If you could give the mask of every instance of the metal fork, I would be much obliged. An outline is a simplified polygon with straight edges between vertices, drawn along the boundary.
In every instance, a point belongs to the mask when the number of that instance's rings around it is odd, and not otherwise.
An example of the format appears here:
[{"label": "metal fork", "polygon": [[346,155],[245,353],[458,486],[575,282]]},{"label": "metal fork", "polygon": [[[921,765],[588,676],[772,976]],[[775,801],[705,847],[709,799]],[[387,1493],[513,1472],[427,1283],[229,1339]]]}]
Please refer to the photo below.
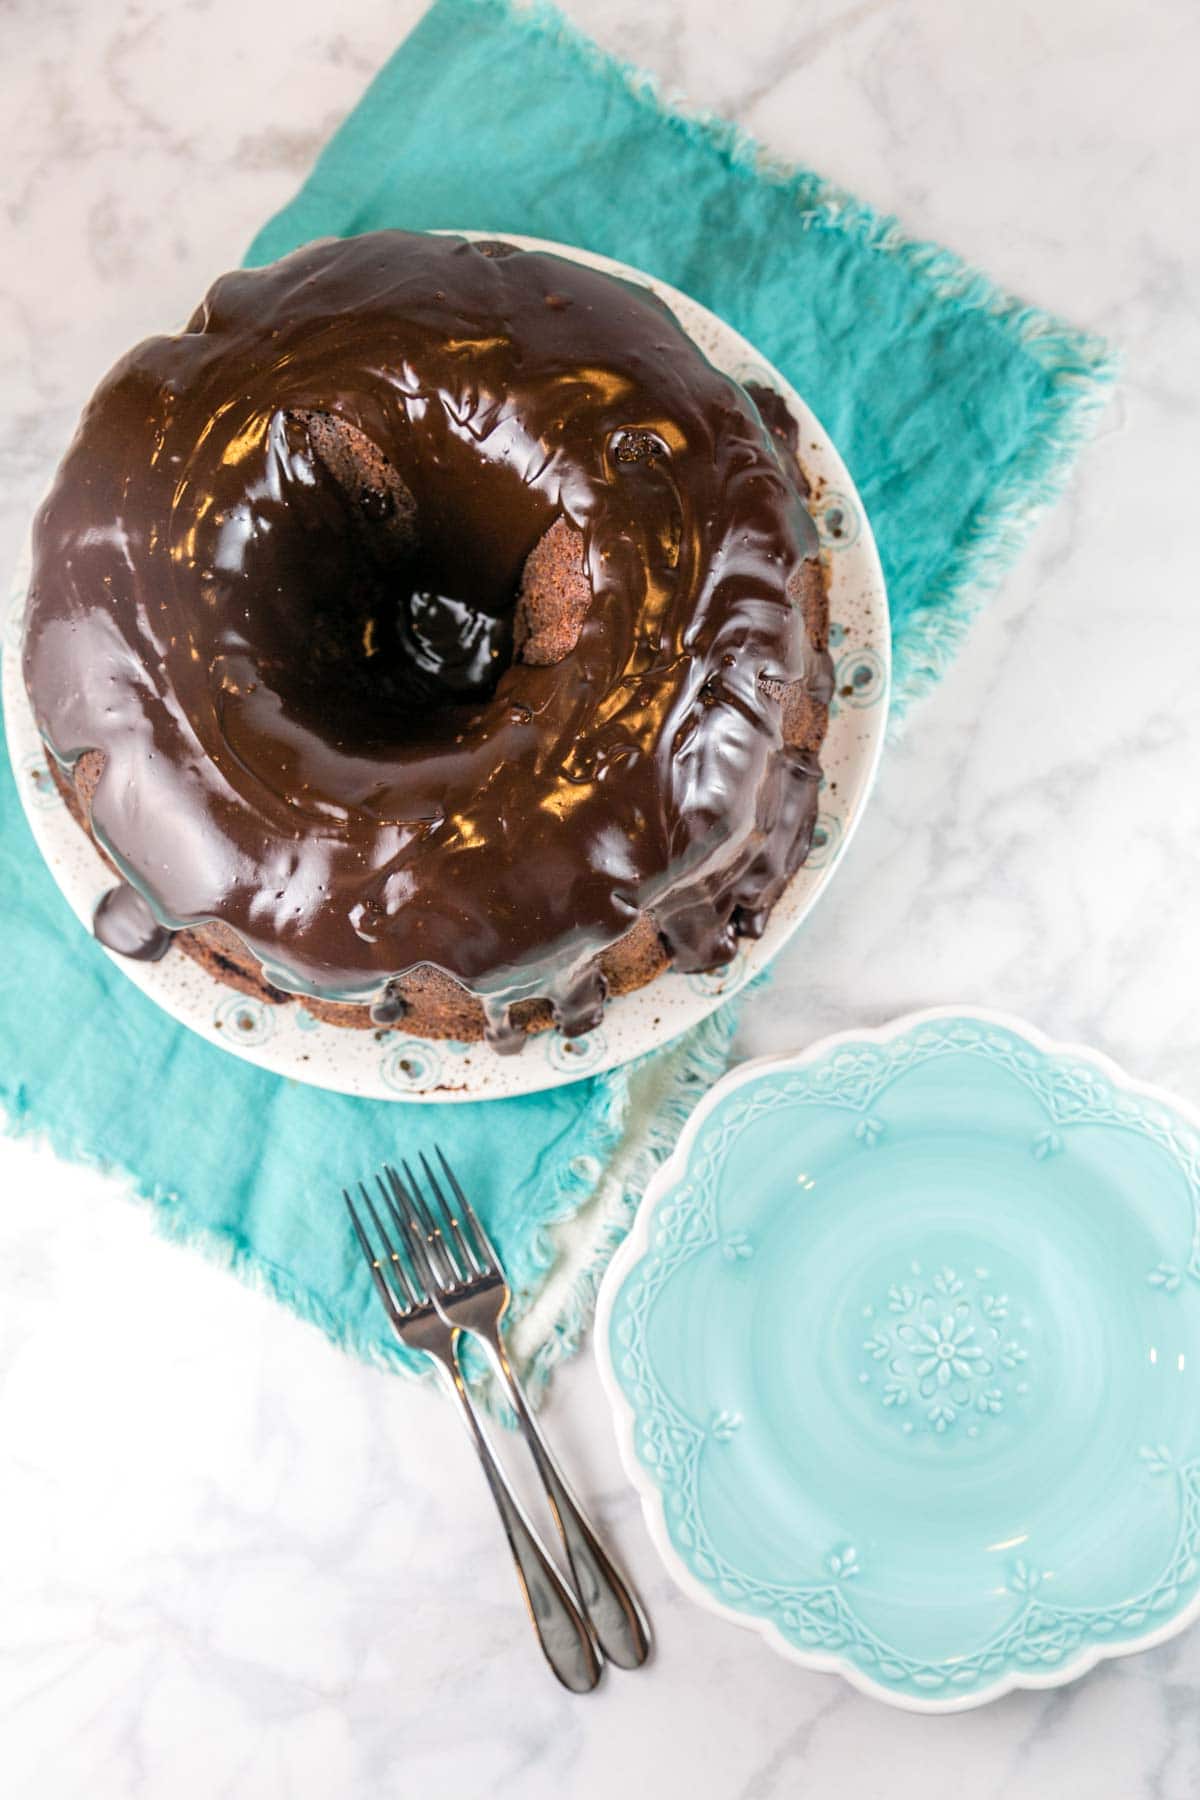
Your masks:
[{"label": "metal fork", "polygon": [[[576,1694],[590,1691],[600,1679],[603,1667],[588,1627],[570,1591],[548,1555],[498,1463],[479,1424],[454,1352],[455,1332],[422,1293],[414,1269],[406,1269],[363,1183],[358,1184],[359,1195],[374,1227],[387,1266],[374,1249],[348,1191],[342,1193],[358,1241],[394,1331],[405,1346],[422,1353],[432,1361],[447,1391],[454,1397],[480,1459],[511,1549],[525,1601],[545,1657],[561,1683]],[[387,1211],[397,1216],[387,1187],[379,1177],[379,1190]]]},{"label": "metal fork", "polygon": [[502,1325],[512,1297],[495,1250],[440,1147],[436,1153],[455,1204],[451,1206],[425,1154],[420,1159],[433,1201],[432,1207],[407,1161],[403,1163],[405,1181],[385,1165],[393,1203],[389,1208],[441,1318],[457,1332],[466,1331],[482,1343],[510,1401],[545,1488],[583,1608],[605,1655],[620,1668],[633,1669],[646,1662],[650,1645],[649,1627],[638,1601],[599,1542],[554,1459],[526,1403],[507,1354]]}]

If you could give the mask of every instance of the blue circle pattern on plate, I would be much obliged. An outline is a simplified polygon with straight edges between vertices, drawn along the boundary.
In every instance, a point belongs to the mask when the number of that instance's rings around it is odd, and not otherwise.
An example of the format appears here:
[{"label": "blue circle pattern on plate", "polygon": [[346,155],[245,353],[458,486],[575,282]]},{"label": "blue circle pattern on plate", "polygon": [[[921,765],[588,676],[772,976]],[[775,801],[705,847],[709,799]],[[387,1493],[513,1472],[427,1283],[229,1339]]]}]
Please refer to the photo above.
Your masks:
[{"label": "blue circle pattern on plate", "polygon": [[[1051,1177],[1078,1130],[1094,1156],[1097,1133],[1106,1134],[1104,1155],[1143,1204],[1144,1156],[1163,1196],[1156,1220],[1171,1219],[1180,1239],[1171,1254],[1141,1270],[1119,1258],[1118,1279],[1152,1290],[1150,1305],[1176,1309],[1186,1294],[1196,1337],[1200,1294],[1200,1132],[1157,1097],[1116,1083],[1097,1065],[1044,1048],[992,1021],[953,1016],[923,1021],[894,1038],[841,1045],[809,1064],[769,1069],[726,1096],[690,1147],[682,1177],[666,1190],[650,1218],[648,1245],[620,1277],[606,1325],[613,1374],[632,1411],[635,1452],[658,1490],[667,1535],[692,1578],[718,1605],[772,1626],[799,1655],[839,1669],[881,1696],[929,1710],[971,1705],[1013,1685],[1045,1685],[1083,1671],[1093,1661],[1186,1622],[1200,1604],[1200,1421],[1182,1393],[1174,1416],[1185,1443],[1137,1442],[1156,1422],[1133,1407],[1124,1488],[1116,1505],[1121,1529],[1103,1540],[1117,1572],[1088,1564],[1060,1600],[1046,1556],[1020,1532],[987,1548],[1006,1555],[986,1598],[956,1615],[954,1654],[931,1656],[919,1622],[905,1642],[905,1607],[914,1604],[912,1583],[886,1596],[879,1624],[870,1619],[870,1556],[846,1536],[812,1547],[813,1577],[802,1581],[768,1579],[762,1545],[744,1544],[753,1507],[719,1503],[729,1484],[705,1486],[706,1458],[735,1455],[757,1396],[725,1391],[708,1411],[680,1403],[690,1366],[679,1323],[700,1291],[710,1312],[704,1335],[710,1345],[722,1311],[717,1282],[744,1283],[759,1265],[752,1231],[730,1230],[719,1209],[746,1184],[738,1175],[722,1190],[721,1175],[742,1134],[788,1109],[811,1107],[848,1119],[847,1151],[873,1161],[888,1138],[887,1106],[900,1105],[906,1081],[919,1083],[940,1058],[966,1058],[968,1092],[978,1079],[1004,1093],[1006,1129],[1021,1106],[1042,1122],[1007,1148]],[[1005,1407],[1033,1386],[1024,1306],[981,1265],[967,1272],[916,1262],[860,1308],[859,1333],[906,1391],[893,1410],[924,1406],[926,1431],[907,1438],[913,1465],[927,1470],[939,1505],[947,1492],[941,1458],[995,1456],[987,1430],[970,1447],[952,1427],[958,1417],[999,1429]],[[1179,1312],[1152,1327],[1164,1345],[1184,1342]],[[699,1380],[728,1382],[719,1343]],[[1066,1561],[1077,1552],[1078,1536],[1070,1518],[1058,1521]],[[933,1414],[939,1392],[951,1394],[956,1420]],[[671,1291],[695,1265],[701,1287]],[[674,1332],[651,1321],[663,1297]],[[886,1405],[888,1392],[868,1375],[869,1397]],[[794,1113],[784,1128],[805,1156]],[[1148,1557],[1159,1559],[1147,1578],[1132,1578]],[[804,1170],[796,1179],[802,1191],[818,1185]]]},{"label": "blue circle pattern on plate", "polygon": [[236,992],[221,1001],[214,1011],[214,1024],[235,1039],[239,1047],[256,1048],[266,1043],[273,1034],[275,1026],[274,1009],[251,997]]},{"label": "blue circle pattern on plate", "polygon": [[47,810],[59,803],[59,793],[50,770],[44,758],[32,752],[21,763],[20,775],[27,794],[31,796],[31,804],[39,810]]},{"label": "blue circle pattern on plate", "polygon": [[822,810],[818,814],[814,827],[811,847],[804,866],[812,870],[820,870],[837,852],[842,834],[842,826],[839,817],[830,811]]},{"label": "blue circle pattern on plate", "polygon": [[427,1040],[407,1038],[391,1045],[380,1066],[382,1078],[388,1086],[401,1093],[423,1092],[436,1087],[442,1075],[442,1062],[439,1048]]},{"label": "blue circle pattern on plate", "polygon": [[746,958],[744,945],[739,945],[737,952],[729,962],[715,969],[686,976],[686,982],[691,991],[705,995],[723,994],[730,997],[737,993],[744,979],[744,967]]},{"label": "blue circle pattern on plate", "polygon": [[847,549],[857,541],[861,531],[861,520],[857,507],[847,495],[835,490],[825,490],[821,496],[819,504],[811,510],[820,542],[825,549],[835,552]]},{"label": "blue circle pattern on plate", "polygon": [[731,371],[735,380],[744,386],[756,385],[778,394],[778,377],[773,370],[763,363],[754,359],[743,359]]},{"label": "blue circle pattern on plate", "polygon": [[564,1038],[556,1028],[542,1034],[547,1061],[556,1069],[584,1076],[603,1059],[607,1049],[607,1041],[602,1028],[598,1028],[578,1038]]},{"label": "blue circle pattern on plate", "polygon": [[834,694],[838,702],[857,708],[870,707],[878,702],[885,689],[885,668],[882,660],[874,650],[867,648],[849,650],[836,664],[834,678]]}]

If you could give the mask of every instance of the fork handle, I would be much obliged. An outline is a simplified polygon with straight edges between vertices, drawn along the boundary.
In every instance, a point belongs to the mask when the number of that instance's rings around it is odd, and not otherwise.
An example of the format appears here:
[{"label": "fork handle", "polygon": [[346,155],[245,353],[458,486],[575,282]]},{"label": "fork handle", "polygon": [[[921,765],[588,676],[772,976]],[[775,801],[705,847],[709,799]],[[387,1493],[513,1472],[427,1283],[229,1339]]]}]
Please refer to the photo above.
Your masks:
[{"label": "fork handle", "polygon": [[560,1470],[526,1402],[498,1328],[478,1334],[503,1385],[543,1483],[583,1606],[605,1656],[619,1668],[635,1669],[646,1662],[650,1647],[650,1628],[639,1602],[600,1542]]},{"label": "fork handle", "polygon": [[559,1681],[572,1692],[583,1693],[595,1688],[603,1669],[587,1625],[562,1578],[540,1544],[482,1430],[455,1358],[434,1357],[448,1390],[453,1394],[479,1457],[509,1543],[525,1602],[546,1660]]}]

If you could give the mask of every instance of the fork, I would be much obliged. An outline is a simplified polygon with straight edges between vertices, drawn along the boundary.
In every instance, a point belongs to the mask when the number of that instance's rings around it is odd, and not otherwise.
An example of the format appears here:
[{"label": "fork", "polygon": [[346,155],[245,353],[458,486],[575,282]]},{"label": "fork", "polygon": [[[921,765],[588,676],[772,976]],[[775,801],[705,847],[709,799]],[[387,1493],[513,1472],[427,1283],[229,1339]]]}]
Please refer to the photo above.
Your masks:
[{"label": "fork", "polygon": [[481,1341],[508,1397],[543,1483],[582,1606],[605,1656],[620,1668],[633,1669],[645,1663],[650,1647],[649,1627],[637,1599],[597,1539],[530,1413],[507,1353],[502,1326],[512,1297],[497,1254],[440,1147],[435,1151],[455,1203],[452,1208],[426,1155],[420,1156],[433,1207],[406,1160],[403,1183],[390,1165],[383,1169],[393,1196],[389,1209],[441,1319],[454,1330],[456,1355],[458,1333],[464,1331]]},{"label": "fork", "polygon": [[[363,1183],[358,1184],[359,1197],[374,1227],[382,1254],[377,1254],[347,1190],[342,1193],[359,1244],[394,1331],[404,1345],[430,1358],[445,1389],[454,1397],[477,1452],[506,1533],[525,1602],[546,1659],[560,1682],[572,1692],[583,1693],[597,1686],[603,1668],[588,1627],[570,1591],[548,1555],[492,1451],[476,1415],[454,1351],[455,1329],[445,1322],[402,1261]],[[386,1185],[377,1178],[386,1211],[396,1214]]]}]

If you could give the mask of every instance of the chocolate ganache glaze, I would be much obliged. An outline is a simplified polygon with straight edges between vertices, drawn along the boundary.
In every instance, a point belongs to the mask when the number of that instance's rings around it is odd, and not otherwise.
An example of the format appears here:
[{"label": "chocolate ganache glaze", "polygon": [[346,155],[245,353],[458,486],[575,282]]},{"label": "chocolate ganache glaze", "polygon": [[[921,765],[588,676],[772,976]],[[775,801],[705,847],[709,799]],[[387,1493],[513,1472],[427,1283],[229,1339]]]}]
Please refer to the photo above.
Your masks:
[{"label": "chocolate ganache glaze", "polygon": [[[482,999],[492,1041],[510,1046],[512,1003],[544,997],[570,1034],[595,1024],[605,997],[595,958],[649,912],[676,967],[703,971],[729,959],[739,931],[755,932],[809,847],[820,773],[812,750],[784,741],[783,698],[799,684],[822,704],[829,694],[829,658],[808,639],[797,584],[817,549],[797,470],[744,389],[714,369],[650,292],[553,255],[452,238],[389,232],[314,244],[269,267],[221,277],[182,334],[149,339],[118,362],[89,405],[37,522],[24,668],[39,727],[62,765],[102,752],[89,818],[98,843],[166,929],[218,920],[238,933],[278,989],[386,1007],[392,979],[427,964]],[[549,667],[514,659],[513,614],[527,557],[560,518],[580,534],[592,599],[572,647]],[[358,489],[323,444],[332,431],[373,459],[379,479]]]}]

